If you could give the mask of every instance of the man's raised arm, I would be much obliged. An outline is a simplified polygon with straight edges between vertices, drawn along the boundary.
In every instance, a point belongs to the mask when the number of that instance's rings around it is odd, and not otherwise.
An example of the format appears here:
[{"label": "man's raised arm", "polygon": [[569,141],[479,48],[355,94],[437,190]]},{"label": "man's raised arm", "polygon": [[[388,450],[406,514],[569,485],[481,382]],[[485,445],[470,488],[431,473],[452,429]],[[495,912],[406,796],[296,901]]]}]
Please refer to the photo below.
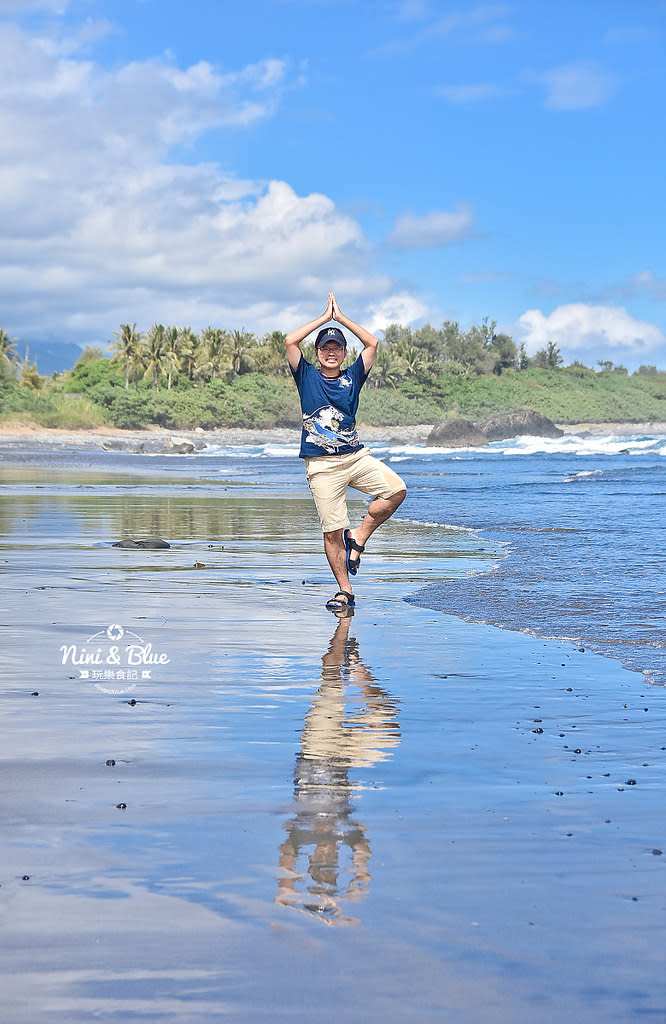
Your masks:
[{"label": "man's raised arm", "polygon": [[285,340],[286,351],[288,360],[291,367],[296,370],[301,358],[300,344],[308,337],[308,335],[333,319],[334,298],[333,293],[329,293],[327,307],[324,313],[319,317],[288,333]]},{"label": "man's raised arm", "polygon": [[369,331],[349,318],[341,312],[333,294],[332,299],[332,311],[333,319],[351,331],[361,342],[363,346],[362,357],[367,374],[370,371],[375,359],[378,343],[378,339]]}]

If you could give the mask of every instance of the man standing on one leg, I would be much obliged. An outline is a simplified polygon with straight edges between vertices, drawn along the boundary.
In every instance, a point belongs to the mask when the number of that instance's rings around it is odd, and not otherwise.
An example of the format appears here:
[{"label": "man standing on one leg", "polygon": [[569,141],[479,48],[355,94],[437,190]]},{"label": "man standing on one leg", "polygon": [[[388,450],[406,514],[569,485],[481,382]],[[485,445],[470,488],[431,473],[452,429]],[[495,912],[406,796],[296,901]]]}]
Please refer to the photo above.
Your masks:
[{"label": "man standing on one leg", "polygon": [[[300,455],[305,461],[306,477],[316,505],[323,531],[325,553],[340,590],[326,606],[334,610],[344,609],[355,604],[350,577],[356,575],[366,543],[372,533],[396,511],[406,495],[405,482],[392,470],[371,455],[358,439],[355,418],[361,391],[375,358],[378,342],[371,333],[342,313],[331,292],[324,314],[289,333],[286,338],[287,358],[298,389],[303,416]],[[374,497],[360,526],[351,531],[346,502],[346,490],[350,486]],[[362,351],[354,363],[345,371],[340,370],[346,356],[346,338],[338,326],[323,327],[332,321],[347,328],[362,344]],[[301,343],[319,327],[314,349],[320,366],[315,367],[304,358],[300,350]]]}]

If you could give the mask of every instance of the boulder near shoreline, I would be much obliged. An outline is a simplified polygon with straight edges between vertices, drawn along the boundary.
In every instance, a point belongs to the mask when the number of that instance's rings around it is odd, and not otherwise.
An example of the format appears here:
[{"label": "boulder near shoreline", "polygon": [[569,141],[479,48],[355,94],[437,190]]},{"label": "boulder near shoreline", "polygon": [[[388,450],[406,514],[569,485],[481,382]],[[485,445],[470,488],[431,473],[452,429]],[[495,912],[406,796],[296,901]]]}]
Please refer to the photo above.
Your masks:
[{"label": "boulder near shoreline", "polygon": [[426,446],[451,447],[477,447],[487,445],[493,441],[528,435],[532,436],[556,438],[563,436],[564,431],[545,416],[533,410],[519,410],[515,412],[499,414],[477,422],[458,418],[443,421],[434,427],[426,439]]}]

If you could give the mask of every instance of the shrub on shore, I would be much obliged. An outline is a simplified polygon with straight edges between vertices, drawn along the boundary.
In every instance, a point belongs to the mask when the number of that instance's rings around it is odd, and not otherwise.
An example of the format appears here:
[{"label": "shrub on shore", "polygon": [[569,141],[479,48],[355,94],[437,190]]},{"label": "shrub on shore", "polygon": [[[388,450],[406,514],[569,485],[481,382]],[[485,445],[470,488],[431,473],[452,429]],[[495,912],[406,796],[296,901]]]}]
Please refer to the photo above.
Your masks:
[{"label": "shrub on shore", "polygon": [[33,391],[27,388],[12,385],[0,390],[0,423],[10,420],[51,429],[92,429],[110,425],[103,411],[93,400],[80,396],[72,396],[40,391]]},{"label": "shrub on shore", "polygon": [[[126,323],[116,335],[114,359],[104,358],[99,349],[87,348],[70,372],[42,378],[27,358],[19,360],[10,346],[0,367],[0,417],[33,421],[36,425],[81,428],[104,426],[137,429],[159,426],[170,429],[233,427],[266,428],[299,425],[300,417],[298,398],[286,364],[283,333],[276,331],[259,340],[244,329],[230,332],[210,327],[197,335],[189,329],[154,325],[144,336]],[[408,425],[458,417],[478,420],[495,414],[530,408],[559,423],[666,420],[666,374],[649,365],[632,374],[606,360],[597,371],[577,362],[565,367],[553,342],[531,358],[486,320],[465,332],[456,323],[446,321],[438,331],[428,325],[417,330],[389,325],[359,407],[358,422],[376,426]],[[303,346],[305,357],[314,360],[312,344]]]}]

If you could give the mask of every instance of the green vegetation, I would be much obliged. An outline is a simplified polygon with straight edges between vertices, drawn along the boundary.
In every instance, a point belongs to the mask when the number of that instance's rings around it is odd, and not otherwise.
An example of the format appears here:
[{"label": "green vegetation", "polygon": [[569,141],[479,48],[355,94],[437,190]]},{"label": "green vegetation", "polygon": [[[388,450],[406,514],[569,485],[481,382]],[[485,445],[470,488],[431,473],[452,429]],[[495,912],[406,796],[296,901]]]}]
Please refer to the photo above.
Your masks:
[{"label": "green vegetation", "polygon": [[[244,329],[229,331],[209,326],[197,334],[190,329],[154,324],[142,335],[133,324],[122,324],[111,345],[112,358],[105,358],[102,349],[86,348],[71,371],[42,378],[28,356],[18,357],[15,340],[0,328],[0,422],[28,422],[43,426],[79,429],[107,426],[131,429],[159,426],[171,429],[298,426],[300,419],[298,400],[285,358],[283,332],[275,331],[259,339]],[[631,375],[622,367],[603,360],[596,371],[577,362],[565,367],[557,346],[551,341],[531,358],[507,335],[496,332],[496,324],[486,320],[464,332],[456,322],[446,321],[439,330],[427,325],[417,330],[395,324],[388,326],[360,404],[359,423],[382,426],[435,422],[447,417],[483,418],[496,413],[531,408],[559,423],[666,420],[666,373],[645,365]],[[306,359],[315,360],[312,345],[303,348]]]}]

